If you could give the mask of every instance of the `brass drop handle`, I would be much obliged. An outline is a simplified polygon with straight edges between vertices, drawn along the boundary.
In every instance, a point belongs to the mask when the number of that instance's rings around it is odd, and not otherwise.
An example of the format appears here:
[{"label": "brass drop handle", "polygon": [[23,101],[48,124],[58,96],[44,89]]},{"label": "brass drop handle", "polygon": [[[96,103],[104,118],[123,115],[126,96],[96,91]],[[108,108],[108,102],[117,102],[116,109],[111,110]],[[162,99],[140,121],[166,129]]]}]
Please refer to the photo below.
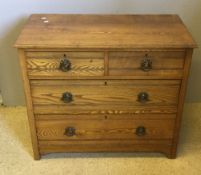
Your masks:
[{"label": "brass drop handle", "polygon": [[65,128],[65,130],[64,135],[71,137],[75,135],[76,133],[76,129],[73,127],[69,127]]},{"label": "brass drop handle", "polygon": [[144,136],[146,133],[146,128],[144,126],[140,126],[136,128],[136,130],[135,134],[138,136]]},{"label": "brass drop handle", "polygon": [[151,70],[152,68],[152,62],[146,53],[144,60],[141,62],[141,70],[146,71],[146,72]]},{"label": "brass drop handle", "polygon": [[64,92],[62,95],[61,100],[65,103],[71,103],[69,102],[73,101],[73,95],[69,92]]},{"label": "brass drop handle", "polygon": [[70,70],[71,68],[71,62],[66,58],[65,58],[61,60],[60,63],[59,69],[64,72],[66,72]]},{"label": "brass drop handle", "polygon": [[149,94],[146,92],[140,92],[138,95],[138,100],[140,103],[144,103],[148,101],[149,101]]}]

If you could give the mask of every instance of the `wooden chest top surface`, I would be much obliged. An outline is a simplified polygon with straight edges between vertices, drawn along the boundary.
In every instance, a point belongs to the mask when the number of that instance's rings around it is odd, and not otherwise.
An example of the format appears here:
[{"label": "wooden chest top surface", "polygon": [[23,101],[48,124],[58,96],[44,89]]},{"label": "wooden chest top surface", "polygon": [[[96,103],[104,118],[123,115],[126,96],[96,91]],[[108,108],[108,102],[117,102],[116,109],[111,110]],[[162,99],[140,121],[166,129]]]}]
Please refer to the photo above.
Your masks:
[{"label": "wooden chest top surface", "polygon": [[193,48],[197,46],[185,26],[177,15],[83,15],[39,14],[31,15],[15,44],[15,47],[22,48],[94,48],[144,48]]}]

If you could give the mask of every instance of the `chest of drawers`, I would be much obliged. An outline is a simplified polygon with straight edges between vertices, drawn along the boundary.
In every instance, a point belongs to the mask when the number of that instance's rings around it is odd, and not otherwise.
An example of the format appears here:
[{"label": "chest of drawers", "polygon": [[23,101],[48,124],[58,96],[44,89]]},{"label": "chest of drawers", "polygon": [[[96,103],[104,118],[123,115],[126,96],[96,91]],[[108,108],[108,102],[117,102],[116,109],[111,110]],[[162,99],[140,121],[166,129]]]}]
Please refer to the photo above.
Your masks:
[{"label": "chest of drawers", "polygon": [[54,152],[130,152],[134,151],[151,152],[160,152],[166,154],[170,158],[175,158],[177,146],[188,75],[193,49],[196,45],[186,28],[178,16],[174,15],[51,15],[37,14],[30,17],[15,44],[18,50],[24,84],[33,149],[35,159],[39,159],[41,155]]}]

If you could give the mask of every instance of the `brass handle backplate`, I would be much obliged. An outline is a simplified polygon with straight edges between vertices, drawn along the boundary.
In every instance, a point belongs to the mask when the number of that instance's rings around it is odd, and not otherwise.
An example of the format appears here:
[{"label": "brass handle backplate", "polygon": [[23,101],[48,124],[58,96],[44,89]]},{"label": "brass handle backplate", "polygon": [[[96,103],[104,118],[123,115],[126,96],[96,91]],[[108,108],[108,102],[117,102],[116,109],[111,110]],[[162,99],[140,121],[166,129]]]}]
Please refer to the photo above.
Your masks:
[{"label": "brass handle backplate", "polygon": [[73,97],[71,93],[70,92],[66,92],[62,94],[61,100],[65,103],[71,103],[69,102],[73,101]]},{"label": "brass handle backplate", "polygon": [[76,129],[73,127],[69,127],[65,128],[64,136],[65,135],[70,137],[75,135],[76,133]]},{"label": "brass handle backplate", "polygon": [[140,126],[136,128],[136,130],[135,134],[138,136],[144,136],[146,133],[146,128],[144,126]]},{"label": "brass handle backplate", "polygon": [[146,92],[140,92],[138,95],[138,101],[142,103],[144,103],[148,101],[149,99],[149,94]]},{"label": "brass handle backplate", "polygon": [[152,62],[150,58],[149,58],[147,54],[146,54],[144,59],[141,63],[141,70],[146,71],[150,71],[152,68]]},{"label": "brass handle backplate", "polygon": [[[65,58],[61,60],[60,63],[59,69],[64,72],[66,72],[70,70],[71,68],[71,62],[66,58]],[[65,56],[64,55],[64,57],[65,57]]]}]

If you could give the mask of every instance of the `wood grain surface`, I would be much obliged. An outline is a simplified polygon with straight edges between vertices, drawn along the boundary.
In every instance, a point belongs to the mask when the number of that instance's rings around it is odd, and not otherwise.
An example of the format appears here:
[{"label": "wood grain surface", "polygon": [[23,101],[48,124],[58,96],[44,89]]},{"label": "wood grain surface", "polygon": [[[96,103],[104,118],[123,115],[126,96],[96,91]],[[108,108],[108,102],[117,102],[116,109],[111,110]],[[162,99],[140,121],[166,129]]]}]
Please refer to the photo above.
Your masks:
[{"label": "wood grain surface", "polygon": [[[105,139],[130,139],[128,140],[137,139],[172,139],[173,135],[174,119],[149,119],[143,120],[143,116],[142,119],[138,120],[106,120],[108,119],[102,120],[50,120],[36,121],[37,131],[37,135],[39,140],[72,140]],[[66,128],[71,127],[75,128],[75,136],[68,136],[64,134]],[[136,129],[141,126],[145,127],[146,131],[145,135],[141,136],[136,135]]]},{"label": "wood grain surface", "polygon": [[[132,52],[125,52],[127,51],[121,52],[118,51],[114,52],[109,52],[109,75],[124,76],[148,76],[152,77],[157,75],[163,77],[169,76],[176,77],[182,76],[183,72],[184,61],[185,53],[184,51],[150,51],[144,52],[140,51]],[[144,59],[149,59],[152,63],[152,67],[150,71],[143,71],[141,68],[141,64]]]},{"label": "wood grain surface", "polygon": [[139,140],[135,141],[131,140],[99,140],[77,141],[71,140],[73,141],[67,140],[69,141],[39,141],[39,149],[41,154],[53,153],[58,152],[160,152],[166,154],[168,157],[170,154],[171,144],[171,140],[159,140],[155,141],[145,140]]},{"label": "wood grain surface", "polygon": [[113,109],[112,110],[110,106],[102,105],[104,106],[98,106],[88,107],[90,108],[75,106],[77,107],[71,107],[69,111],[69,106],[65,105],[34,105],[34,114],[67,114],[72,115],[70,114],[77,115],[82,115],[87,114],[85,115],[91,114],[89,115],[110,114],[165,114],[173,114],[177,113],[177,106],[175,105],[165,106],[161,106],[155,105],[157,106],[148,105],[128,106],[124,107],[112,105]]},{"label": "wood grain surface", "polygon": [[[76,110],[81,111],[91,110],[92,111],[104,109],[107,110],[118,110],[122,111],[127,109],[134,110],[136,106],[144,107],[146,111],[146,107],[155,106],[176,106],[178,101],[178,94],[180,86],[180,81],[167,81],[163,80],[159,81],[157,80],[153,81],[127,80],[122,81],[114,80],[109,80],[105,81],[99,80],[73,80],[59,81],[61,80],[54,81],[46,80],[35,81],[31,81],[31,86],[34,109],[40,108],[40,106],[51,106],[53,111],[59,110],[58,106],[63,106],[63,109],[68,111],[68,112]],[[70,92],[73,97],[73,101],[68,103],[64,103],[61,99],[64,92]],[[138,102],[138,95],[142,92],[148,93],[149,97],[148,101],[144,103]],[[48,107],[47,110],[48,113]]]},{"label": "wood grain surface", "polygon": [[[64,15],[60,14],[56,15],[50,14],[33,14],[29,19],[15,44],[16,47],[25,48],[97,48],[191,48],[196,47],[196,45],[180,18],[176,15]],[[44,23],[43,17],[47,18]]]},{"label": "wood grain surface", "polygon": [[[28,75],[33,77],[50,76],[50,77],[55,76],[100,76],[104,75],[104,53],[102,52],[27,52],[26,55],[27,61]],[[71,62],[71,67],[69,71],[64,72],[58,67],[60,67],[60,63],[63,59],[67,59]]]},{"label": "wood grain surface", "polygon": [[128,120],[135,119],[139,120],[143,118],[144,120],[155,119],[174,119],[176,118],[176,114],[125,114],[127,115],[121,114],[111,114],[105,115],[101,114],[97,115],[63,115],[65,114],[58,115],[54,115],[44,114],[42,115],[36,114],[35,117],[36,120],[69,120],[67,119],[74,120],[102,120],[106,119],[121,120]]},{"label": "wood grain surface", "polygon": [[174,133],[174,137],[172,145],[172,150],[170,156],[170,158],[176,158],[177,152],[177,148],[179,140],[179,136],[181,124],[182,119],[183,109],[185,101],[185,97],[187,88],[187,85],[190,69],[192,59],[193,49],[188,49],[186,52],[185,60],[184,71],[184,75],[185,75],[183,79],[182,79],[180,92],[179,97],[178,109],[177,116],[175,123]]},{"label": "wood grain surface", "polygon": [[33,104],[30,89],[30,83],[28,77],[26,66],[26,58],[24,50],[20,49],[19,48],[18,53],[20,60],[20,64],[22,71],[22,76],[25,93],[25,95],[27,110],[28,120],[29,124],[31,140],[32,141],[33,155],[34,159],[38,160],[39,158],[40,160],[40,155],[38,147],[38,139],[36,134],[36,130],[35,121],[33,110]]},{"label": "wood grain surface", "polygon": [[[176,154],[186,89],[193,49],[197,46],[181,19],[176,15],[71,15],[35,14],[30,17],[15,44],[19,51],[21,65],[28,109],[28,116],[35,159],[39,159],[42,154],[57,152],[129,152],[133,151],[162,152],[169,158],[175,158]],[[71,64],[71,69],[65,72],[59,69],[62,59],[68,59]],[[141,65],[144,59],[149,59],[152,63],[151,69],[147,71],[142,70]],[[67,103],[62,100],[62,95],[67,92],[72,94],[72,101]],[[143,92],[148,93],[148,100],[144,102],[139,102],[138,95]],[[68,127],[75,127],[75,134],[71,136],[63,135]],[[146,131],[144,136],[136,135],[137,127],[144,127]]]}]

